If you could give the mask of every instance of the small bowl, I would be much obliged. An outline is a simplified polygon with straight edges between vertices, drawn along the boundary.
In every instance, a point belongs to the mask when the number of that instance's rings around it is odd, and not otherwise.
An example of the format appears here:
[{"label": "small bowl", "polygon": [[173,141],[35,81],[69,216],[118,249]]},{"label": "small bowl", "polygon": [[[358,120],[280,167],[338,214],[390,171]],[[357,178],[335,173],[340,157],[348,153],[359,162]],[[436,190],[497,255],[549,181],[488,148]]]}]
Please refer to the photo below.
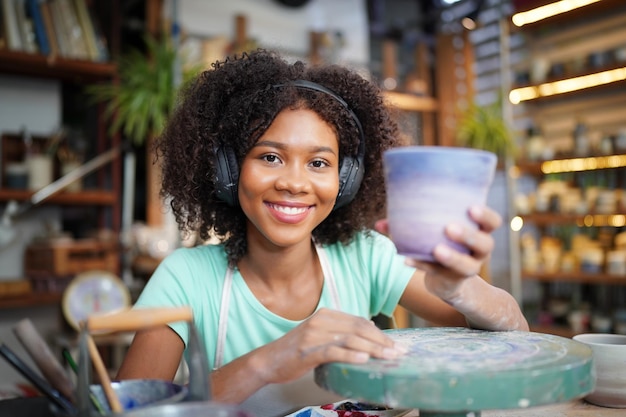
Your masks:
[{"label": "small bowl", "polygon": [[592,349],[593,355],[593,368],[596,375],[596,385],[594,390],[590,394],[585,397],[585,400],[593,404],[606,407],[617,408],[626,408],[626,335],[599,333],[588,333],[574,336],[573,340],[586,344]]},{"label": "small bowl", "polygon": [[[183,401],[189,392],[186,387],[166,381],[160,380],[138,379],[136,380],[127,380],[110,383],[113,389],[118,397],[124,411],[151,406],[176,403]],[[107,413],[111,412],[106,395],[103,390],[101,385],[91,385],[90,389],[92,393],[97,399]]]}]

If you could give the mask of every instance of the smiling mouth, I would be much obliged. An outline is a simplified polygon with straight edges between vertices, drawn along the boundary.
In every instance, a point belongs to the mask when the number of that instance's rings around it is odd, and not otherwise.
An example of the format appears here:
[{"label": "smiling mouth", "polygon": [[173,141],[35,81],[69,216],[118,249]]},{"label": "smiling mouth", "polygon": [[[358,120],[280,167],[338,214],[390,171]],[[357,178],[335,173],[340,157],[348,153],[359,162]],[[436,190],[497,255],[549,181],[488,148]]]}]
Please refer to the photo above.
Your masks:
[{"label": "smiling mouth", "polygon": [[285,206],[268,203],[268,206],[274,210],[289,215],[299,215],[304,213],[309,210],[309,207],[295,207]]}]

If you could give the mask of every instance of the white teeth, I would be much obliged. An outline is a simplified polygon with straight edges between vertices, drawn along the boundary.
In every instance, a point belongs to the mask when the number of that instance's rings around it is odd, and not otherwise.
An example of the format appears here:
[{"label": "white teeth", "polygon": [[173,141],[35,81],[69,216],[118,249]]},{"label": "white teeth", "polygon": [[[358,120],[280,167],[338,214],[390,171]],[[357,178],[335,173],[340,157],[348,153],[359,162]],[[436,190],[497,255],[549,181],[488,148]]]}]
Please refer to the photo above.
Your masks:
[{"label": "white teeth", "polygon": [[306,207],[298,207],[300,208],[294,207],[288,207],[276,205],[271,205],[272,208],[276,210],[289,215],[293,215],[300,214],[304,213],[307,209]]}]

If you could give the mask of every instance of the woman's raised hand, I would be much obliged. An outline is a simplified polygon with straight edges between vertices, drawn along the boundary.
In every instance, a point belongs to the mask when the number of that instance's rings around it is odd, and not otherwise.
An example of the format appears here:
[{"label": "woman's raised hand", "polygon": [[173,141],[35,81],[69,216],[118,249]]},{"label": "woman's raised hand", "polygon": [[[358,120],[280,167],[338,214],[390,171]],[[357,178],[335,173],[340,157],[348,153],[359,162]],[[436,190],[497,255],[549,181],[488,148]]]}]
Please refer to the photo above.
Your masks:
[{"label": "woman's raised hand", "polygon": [[[469,211],[470,218],[478,224],[478,230],[465,227],[455,224],[448,225],[445,232],[448,238],[469,248],[470,254],[461,253],[444,244],[440,244],[435,247],[433,254],[438,263],[423,262],[415,259],[407,258],[406,263],[426,272],[425,283],[429,291],[446,301],[451,301],[457,294],[464,279],[478,274],[482,266],[488,259],[494,247],[494,240],[491,233],[501,225],[502,219],[498,213],[486,206],[474,206]],[[383,234],[388,232],[387,220],[382,220],[376,223],[376,229]]]}]

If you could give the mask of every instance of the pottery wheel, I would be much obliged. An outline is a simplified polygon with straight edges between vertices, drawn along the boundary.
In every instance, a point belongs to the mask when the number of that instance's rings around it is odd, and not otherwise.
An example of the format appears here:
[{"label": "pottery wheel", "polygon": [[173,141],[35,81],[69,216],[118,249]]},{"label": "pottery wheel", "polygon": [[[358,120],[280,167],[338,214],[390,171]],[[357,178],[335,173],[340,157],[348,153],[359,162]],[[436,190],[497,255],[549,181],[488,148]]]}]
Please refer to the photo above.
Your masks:
[{"label": "pottery wheel", "polygon": [[562,402],[581,397],[591,392],[594,386],[591,349],[581,343],[566,338],[545,334],[519,331],[495,332],[456,328],[417,328],[385,331],[389,336],[409,349],[407,354],[395,360],[372,359],[365,364],[329,363],[316,368],[315,382],[323,388],[348,398],[383,404],[396,408],[415,408],[420,410],[420,416],[449,415],[480,415],[480,410],[521,408]]}]

